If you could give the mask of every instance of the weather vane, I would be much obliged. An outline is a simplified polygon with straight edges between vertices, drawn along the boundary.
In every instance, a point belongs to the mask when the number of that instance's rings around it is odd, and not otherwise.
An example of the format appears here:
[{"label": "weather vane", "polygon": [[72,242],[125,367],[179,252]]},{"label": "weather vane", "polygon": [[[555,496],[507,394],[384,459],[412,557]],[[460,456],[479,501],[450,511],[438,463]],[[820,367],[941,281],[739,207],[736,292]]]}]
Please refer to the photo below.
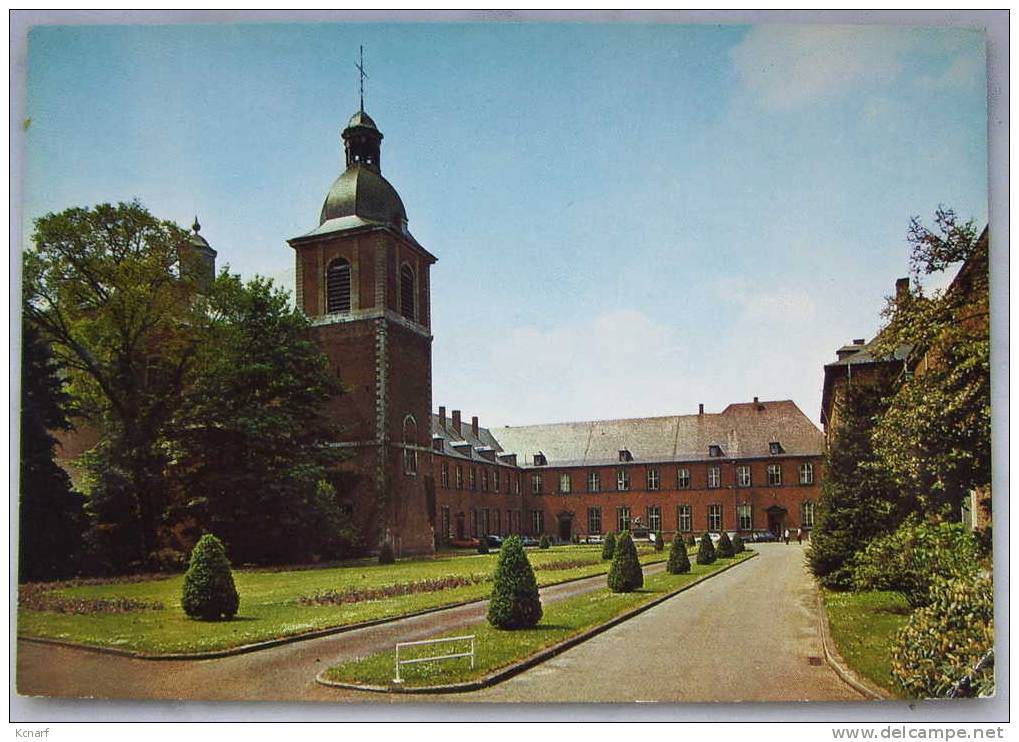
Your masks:
[{"label": "weather vane", "polygon": [[360,62],[354,66],[359,71],[360,81],[360,110],[364,112],[364,82],[368,77],[364,69],[363,52],[363,44],[360,47]]}]

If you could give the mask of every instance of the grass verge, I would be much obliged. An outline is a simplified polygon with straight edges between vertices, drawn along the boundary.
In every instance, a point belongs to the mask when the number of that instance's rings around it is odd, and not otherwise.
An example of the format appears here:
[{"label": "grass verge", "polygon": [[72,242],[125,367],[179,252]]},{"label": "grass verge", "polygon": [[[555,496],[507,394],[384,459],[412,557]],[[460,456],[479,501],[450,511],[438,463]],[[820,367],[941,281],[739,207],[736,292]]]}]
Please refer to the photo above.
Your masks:
[{"label": "grass verge", "polygon": [[837,592],[823,589],[822,593],[828,615],[832,638],[840,655],[851,669],[895,696],[904,696],[903,692],[892,679],[890,669],[891,650],[897,633],[908,621],[910,610],[904,598],[897,593],[877,591],[859,592]]},{"label": "grass verge", "polygon": [[[533,629],[506,631],[493,628],[485,621],[443,635],[439,638],[474,634],[476,638],[475,667],[471,669],[469,659],[459,659],[433,663],[422,663],[401,667],[404,688],[424,687],[468,682],[482,678],[500,669],[523,660],[541,651],[607,622],[620,615],[752,556],[752,552],[745,552],[732,559],[721,559],[709,566],[693,565],[690,574],[672,575],[663,572],[645,576],[644,588],[634,593],[612,593],[606,588],[544,605],[542,621]],[[395,650],[372,655],[329,668],[321,677],[329,681],[379,687],[390,686],[394,675]],[[444,647],[441,651],[425,646],[401,652],[401,660],[463,650]]]},{"label": "grass verge", "polygon": [[[498,554],[400,560],[393,566],[362,562],[356,564],[319,569],[273,570],[235,570],[235,580],[241,599],[239,612],[233,621],[205,622],[188,619],[180,607],[183,577],[59,588],[58,595],[85,601],[115,600],[162,604],[163,608],[128,612],[75,614],[18,607],[18,636],[44,638],[148,654],[198,653],[225,649],[369,621],[391,618],[487,597],[491,591],[490,581],[451,589],[403,595],[338,606],[301,605],[299,598],[326,591],[388,586],[455,575],[492,575]],[[606,573],[609,563],[600,560],[601,546],[567,546],[527,551],[540,586]],[[648,550],[640,555],[644,564],[665,561],[668,553]],[[540,569],[547,564],[582,561],[590,558],[590,564],[563,569]]]}]

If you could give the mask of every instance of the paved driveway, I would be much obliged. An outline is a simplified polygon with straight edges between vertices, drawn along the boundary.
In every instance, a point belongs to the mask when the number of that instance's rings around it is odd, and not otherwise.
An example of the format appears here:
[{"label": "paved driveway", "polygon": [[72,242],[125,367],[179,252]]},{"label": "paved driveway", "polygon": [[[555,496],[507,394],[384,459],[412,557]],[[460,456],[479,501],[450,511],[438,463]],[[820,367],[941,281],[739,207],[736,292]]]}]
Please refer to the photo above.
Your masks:
[{"label": "paved driveway", "polygon": [[759,557],[728,571],[504,683],[472,695],[472,700],[574,702],[664,701],[669,702],[734,701],[863,700],[862,696],[841,680],[826,664],[813,664],[822,654],[814,587],[804,565],[804,547],[794,544],[758,544]]}]

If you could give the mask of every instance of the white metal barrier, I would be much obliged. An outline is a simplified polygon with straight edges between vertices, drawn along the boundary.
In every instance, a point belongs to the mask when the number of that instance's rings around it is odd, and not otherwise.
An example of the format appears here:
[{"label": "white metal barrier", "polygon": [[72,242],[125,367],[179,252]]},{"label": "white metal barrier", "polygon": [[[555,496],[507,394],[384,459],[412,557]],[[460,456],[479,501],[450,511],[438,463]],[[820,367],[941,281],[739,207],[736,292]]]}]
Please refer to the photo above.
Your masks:
[{"label": "white metal barrier", "polygon": [[[471,668],[475,668],[475,635],[396,643],[395,677],[393,682],[398,683],[404,682],[400,676],[400,666],[419,663],[467,657],[471,658]],[[470,648],[469,652],[454,653],[400,660],[400,648],[445,643],[450,643],[470,640]]]}]

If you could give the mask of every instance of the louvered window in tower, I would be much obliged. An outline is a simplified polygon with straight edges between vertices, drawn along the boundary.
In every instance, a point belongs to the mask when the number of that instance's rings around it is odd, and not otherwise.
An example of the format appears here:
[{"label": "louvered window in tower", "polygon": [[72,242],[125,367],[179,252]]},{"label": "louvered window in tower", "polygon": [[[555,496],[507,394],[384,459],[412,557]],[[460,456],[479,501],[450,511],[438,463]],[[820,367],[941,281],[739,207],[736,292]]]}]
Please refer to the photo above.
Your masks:
[{"label": "louvered window in tower", "polygon": [[415,320],[415,309],[414,304],[415,294],[414,285],[415,283],[413,271],[409,265],[404,265],[401,270],[400,281],[400,310],[402,315],[408,319]]},{"label": "louvered window in tower", "polygon": [[339,257],[328,265],[326,281],[327,287],[327,313],[349,312],[351,308],[351,276],[350,263]]}]

